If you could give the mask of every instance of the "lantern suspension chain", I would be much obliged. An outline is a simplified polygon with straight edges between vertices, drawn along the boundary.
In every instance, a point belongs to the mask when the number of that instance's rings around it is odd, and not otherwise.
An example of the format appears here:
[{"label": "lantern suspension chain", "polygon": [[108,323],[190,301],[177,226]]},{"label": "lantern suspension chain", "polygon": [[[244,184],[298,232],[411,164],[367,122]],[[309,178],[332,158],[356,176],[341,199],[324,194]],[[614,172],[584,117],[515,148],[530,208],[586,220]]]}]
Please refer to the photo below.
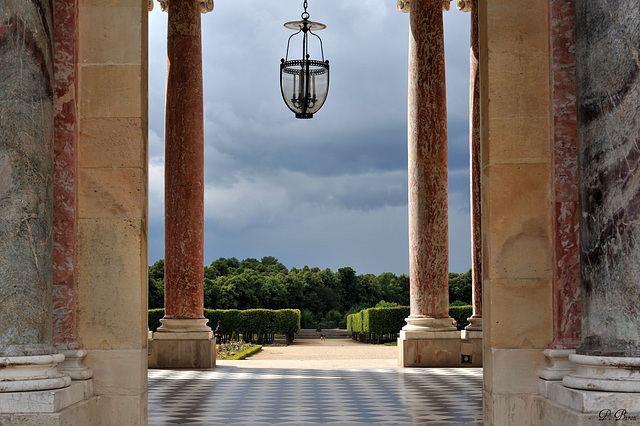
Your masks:
[{"label": "lantern suspension chain", "polygon": [[304,0],[303,5],[304,11],[301,15],[301,18],[304,20],[308,20],[310,16],[308,12],[307,11],[308,4],[307,0]]}]

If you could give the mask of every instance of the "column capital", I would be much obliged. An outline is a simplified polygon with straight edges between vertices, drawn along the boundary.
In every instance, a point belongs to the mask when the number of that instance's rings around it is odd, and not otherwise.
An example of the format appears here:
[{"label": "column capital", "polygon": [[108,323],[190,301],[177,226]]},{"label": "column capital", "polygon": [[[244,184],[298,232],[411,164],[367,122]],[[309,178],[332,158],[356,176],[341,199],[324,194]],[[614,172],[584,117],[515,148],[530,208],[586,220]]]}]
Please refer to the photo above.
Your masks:
[{"label": "column capital", "polygon": [[471,12],[474,6],[475,1],[473,0],[457,0],[456,5],[457,9],[463,12]]},{"label": "column capital", "polygon": [[[397,0],[397,9],[401,12],[405,13],[409,13],[411,10],[411,2],[416,0]],[[436,1],[440,1],[442,4],[442,11],[446,11],[450,10],[450,2],[453,0],[434,0]],[[464,1],[466,0],[461,0]]]},{"label": "column capital", "polygon": [[[200,5],[200,9],[201,13],[207,13],[213,11],[214,7],[214,0],[193,0],[201,4]],[[167,12],[169,8],[170,0],[158,0],[161,6],[161,10]],[[152,0],[150,0],[151,3]]]}]

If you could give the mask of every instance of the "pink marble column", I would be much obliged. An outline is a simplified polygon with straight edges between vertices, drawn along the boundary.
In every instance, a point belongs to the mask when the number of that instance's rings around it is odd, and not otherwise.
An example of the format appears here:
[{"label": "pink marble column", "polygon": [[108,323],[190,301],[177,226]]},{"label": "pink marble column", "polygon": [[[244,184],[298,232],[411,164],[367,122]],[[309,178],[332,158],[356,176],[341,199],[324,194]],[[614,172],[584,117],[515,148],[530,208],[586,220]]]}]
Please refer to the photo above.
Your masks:
[{"label": "pink marble column", "polygon": [[469,331],[482,331],[482,251],[481,218],[481,152],[480,129],[480,115],[479,58],[478,19],[477,0],[457,0],[457,9],[467,12],[471,12],[470,23],[470,115],[469,123],[470,137],[470,194],[471,216],[472,284],[472,294],[473,314],[469,319],[469,324],[465,329]]},{"label": "pink marble column", "polygon": [[165,315],[158,331],[210,331],[203,313],[203,294],[204,156],[203,100],[201,32],[201,3],[194,0],[172,0],[163,4],[163,9],[168,9],[168,51],[165,134]]},{"label": "pink marble column", "polygon": [[579,225],[578,150],[576,113],[575,12],[573,0],[553,0],[551,4],[551,98],[552,134],[554,218],[554,260],[553,264],[554,280],[555,329],[553,347],[561,349],[574,349],[581,343],[581,307]]},{"label": "pink marble column", "polygon": [[552,161],[553,197],[552,219],[554,242],[553,265],[554,323],[554,339],[545,353],[550,363],[539,375],[546,380],[560,380],[574,369],[568,358],[581,343],[581,300],[580,277],[578,156],[576,101],[575,27],[575,9],[573,0],[552,0],[550,11],[550,44],[551,52],[550,87]]},{"label": "pink marble column", "polygon": [[55,24],[54,28],[55,48],[54,56],[55,76],[54,114],[54,174],[53,249],[53,343],[57,351],[65,354],[65,360],[59,368],[76,381],[92,377],[92,371],[81,363],[86,354],[78,342],[77,325],[77,300],[78,296],[77,277],[77,194],[76,176],[78,156],[77,152],[78,120],[76,99],[77,71],[77,0],[61,0],[55,2],[54,17]]},{"label": "pink marble column", "polygon": [[448,283],[448,212],[447,127],[443,23],[443,0],[412,0],[410,6],[408,121],[409,227],[410,283],[410,314],[405,331],[427,331],[456,330],[449,315]]}]

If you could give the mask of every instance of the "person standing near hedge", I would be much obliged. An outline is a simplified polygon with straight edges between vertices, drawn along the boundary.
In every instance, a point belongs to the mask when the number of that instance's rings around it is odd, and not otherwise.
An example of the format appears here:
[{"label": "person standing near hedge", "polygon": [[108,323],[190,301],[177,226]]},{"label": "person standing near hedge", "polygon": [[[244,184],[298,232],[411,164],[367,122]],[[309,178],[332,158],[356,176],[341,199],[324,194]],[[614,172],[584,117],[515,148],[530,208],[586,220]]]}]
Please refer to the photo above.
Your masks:
[{"label": "person standing near hedge", "polygon": [[214,337],[215,335],[218,344],[222,343],[223,331],[223,329],[222,320],[218,320],[217,323],[217,325],[214,332]]}]

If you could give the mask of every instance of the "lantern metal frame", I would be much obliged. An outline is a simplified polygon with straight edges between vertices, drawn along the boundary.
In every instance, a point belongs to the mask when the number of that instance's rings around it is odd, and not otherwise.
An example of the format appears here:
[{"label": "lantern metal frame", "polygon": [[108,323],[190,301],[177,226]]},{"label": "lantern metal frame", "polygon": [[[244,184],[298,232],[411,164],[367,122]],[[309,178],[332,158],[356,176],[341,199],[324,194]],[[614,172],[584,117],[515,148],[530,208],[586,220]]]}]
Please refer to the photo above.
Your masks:
[{"label": "lantern metal frame", "polygon": [[[291,21],[284,24],[286,28],[298,31],[289,37],[285,58],[281,58],[280,71],[280,80],[281,92],[283,99],[290,110],[295,113],[295,117],[301,119],[311,119],[316,112],[322,107],[327,97],[329,86],[329,61],[324,59],[324,55],[322,39],[311,30],[324,30],[327,25],[309,20],[310,15],[307,11],[307,0],[303,2],[304,11],[301,15],[302,21]],[[288,56],[292,38],[301,32],[303,36],[303,46],[302,59],[295,59],[289,60]],[[316,60],[310,59],[309,48],[309,33],[317,38],[319,42],[322,60]]]}]

